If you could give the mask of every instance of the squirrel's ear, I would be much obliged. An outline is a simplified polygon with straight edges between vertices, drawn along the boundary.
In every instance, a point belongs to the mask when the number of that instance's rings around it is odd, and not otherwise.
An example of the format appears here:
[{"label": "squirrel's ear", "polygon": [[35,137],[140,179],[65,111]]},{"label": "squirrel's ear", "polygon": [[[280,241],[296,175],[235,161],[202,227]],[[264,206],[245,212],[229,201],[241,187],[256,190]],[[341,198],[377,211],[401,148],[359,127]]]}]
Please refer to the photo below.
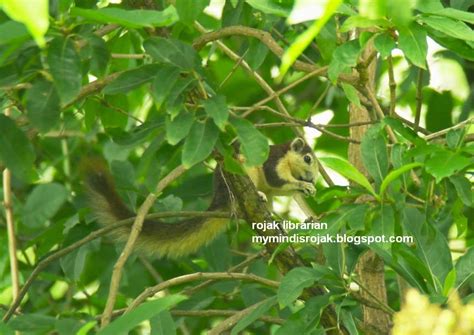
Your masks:
[{"label": "squirrel's ear", "polygon": [[303,139],[299,137],[297,137],[292,141],[290,145],[291,149],[292,150],[296,152],[301,152],[303,149],[305,145],[305,143]]}]

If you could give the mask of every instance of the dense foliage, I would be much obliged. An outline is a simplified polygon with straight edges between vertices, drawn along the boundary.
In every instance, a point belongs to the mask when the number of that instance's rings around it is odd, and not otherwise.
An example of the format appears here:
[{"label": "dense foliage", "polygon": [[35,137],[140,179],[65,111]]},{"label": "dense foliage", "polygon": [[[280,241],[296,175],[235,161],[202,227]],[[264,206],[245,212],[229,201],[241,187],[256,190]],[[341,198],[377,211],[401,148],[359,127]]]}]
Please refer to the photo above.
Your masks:
[{"label": "dense foliage", "polygon": [[[460,297],[463,305],[472,300],[474,287],[473,132],[470,128],[474,106],[474,20],[474,1],[346,0],[329,1],[253,0],[210,1],[206,0],[125,0],[119,1],[71,0],[0,1],[0,137],[0,169],[5,171],[2,186],[5,205],[0,218],[0,315],[5,316],[0,333],[48,334],[137,333],[168,334],[197,334],[229,329],[233,335],[243,331],[254,334],[323,334],[326,327],[329,333],[386,334],[409,286],[438,304],[445,304],[450,296]],[[136,210],[163,177],[181,164],[187,171],[164,189],[150,212],[206,210],[212,194],[212,169],[221,163],[229,173],[243,174],[231,143],[237,140],[248,165],[261,165],[268,156],[268,144],[288,141],[303,133],[328,174],[318,178],[316,197],[305,198],[304,214],[329,225],[328,231],[293,230],[290,235],[412,236],[413,243],[365,243],[282,244],[264,253],[266,247],[252,242],[251,222],[232,222],[227,232],[191,257],[171,261],[134,253],[125,264],[115,306],[118,315],[149,286],[188,274],[206,272],[223,274],[207,285],[199,286],[202,276],[167,287],[155,297],[101,328],[100,317],[106,306],[114,264],[124,248],[105,235],[90,235],[101,228],[88,208],[81,181],[79,162],[91,156],[102,156],[108,162],[120,194],[130,207]],[[276,199],[276,218],[299,222],[306,218],[290,199]],[[18,294],[14,281],[22,286],[31,278],[26,294],[14,315],[8,309]],[[277,258],[293,248],[296,252],[290,269],[283,270]],[[369,250],[382,265],[373,269],[359,257]],[[364,270],[377,270],[383,276],[373,281],[364,279]],[[7,226],[14,224],[15,247],[8,243]],[[226,276],[227,272],[251,274],[245,281]],[[336,317],[319,322],[323,310]],[[375,312],[388,318],[375,320],[367,316]],[[17,257],[18,268],[9,269]]]}]

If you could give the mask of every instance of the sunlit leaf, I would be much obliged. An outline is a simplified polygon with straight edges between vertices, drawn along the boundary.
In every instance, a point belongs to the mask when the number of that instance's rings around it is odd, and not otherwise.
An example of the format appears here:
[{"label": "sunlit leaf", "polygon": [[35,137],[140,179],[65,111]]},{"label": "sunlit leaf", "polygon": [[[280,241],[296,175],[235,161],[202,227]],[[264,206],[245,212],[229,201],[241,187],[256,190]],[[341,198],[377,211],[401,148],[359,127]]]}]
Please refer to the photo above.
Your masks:
[{"label": "sunlit leaf", "polygon": [[158,27],[169,26],[178,21],[178,16],[175,7],[169,6],[162,11],[148,10],[143,10],[139,9],[135,10],[127,10],[119,8],[83,9],[85,8],[73,7],[71,10],[71,15],[85,18],[94,22],[105,23],[115,23],[130,28],[153,27]]},{"label": "sunlit leaf", "polygon": [[334,157],[323,157],[319,159],[324,165],[333,170],[337,172],[343,176],[357,183],[362,186],[373,195],[377,197],[373,188],[365,176],[361,173],[353,166],[348,162],[342,159]]},{"label": "sunlit leaf", "polygon": [[289,69],[308,46],[318,34],[322,28],[332,16],[336,11],[339,6],[342,2],[342,0],[333,0],[325,3],[324,10],[320,18],[313,23],[306,31],[299,35],[296,39],[287,49],[283,55],[281,62],[279,79],[281,80],[286,73]]},{"label": "sunlit leaf", "polygon": [[33,1],[25,0],[0,0],[0,5],[7,15],[11,17],[11,18],[24,24],[34,38],[37,44],[41,47],[45,47],[45,41],[44,37],[49,26],[49,15],[48,10],[49,4],[48,0],[37,0]]},{"label": "sunlit leaf", "polygon": [[426,34],[425,30],[415,23],[407,27],[403,27],[399,28],[399,46],[409,60],[415,65],[426,70],[427,41],[426,38]]}]

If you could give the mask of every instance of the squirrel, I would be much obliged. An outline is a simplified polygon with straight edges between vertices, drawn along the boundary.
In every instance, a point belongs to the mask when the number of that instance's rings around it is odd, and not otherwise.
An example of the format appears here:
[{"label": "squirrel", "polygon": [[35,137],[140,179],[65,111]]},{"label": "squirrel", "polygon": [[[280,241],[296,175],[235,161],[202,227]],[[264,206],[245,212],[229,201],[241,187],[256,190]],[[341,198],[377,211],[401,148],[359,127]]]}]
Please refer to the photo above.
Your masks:
[{"label": "squirrel", "polygon": [[[314,153],[302,138],[298,137],[290,142],[270,146],[269,156],[262,166],[244,168],[263,200],[271,201],[273,196],[291,196],[297,192],[301,192],[305,195],[312,195],[316,192],[314,183],[318,173],[318,168]],[[193,253],[209,242],[226,229],[229,219],[223,218],[194,218],[172,223],[150,220],[145,220],[139,237],[137,241],[137,249],[164,257],[177,258]],[[127,207],[116,191],[113,179],[105,163],[94,160],[85,160],[81,167],[84,178],[84,182],[93,212],[101,224],[107,225],[136,215]],[[230,202],[229,191],[220,171],[217,167],[214,173],[214,188],[212,202],[206,211],[218,211],[229,210]],[[130,227],[122,227],[115,230],[113,234],[119,240],[126,241],[130,231]]]}]

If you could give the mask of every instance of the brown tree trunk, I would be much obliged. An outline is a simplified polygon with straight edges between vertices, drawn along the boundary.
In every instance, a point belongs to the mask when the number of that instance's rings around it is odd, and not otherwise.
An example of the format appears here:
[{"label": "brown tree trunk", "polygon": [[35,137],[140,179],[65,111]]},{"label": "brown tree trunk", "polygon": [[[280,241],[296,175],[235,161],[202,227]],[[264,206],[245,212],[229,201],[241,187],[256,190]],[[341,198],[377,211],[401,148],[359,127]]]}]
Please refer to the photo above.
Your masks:
[{"label": "brown tree trunk", "polygon": [[[370,249],[359,258],[357,266],[357,271],[360,281],[371,294],[376,296],[381,302],[386,303],[387,301],[386,289],[384,277],[384,265],[383,260],[379,257]],[[363,305],[363,311],[364,323],[367,329],[376,329],[373,334],[389,334],[390,328],[390,319],[386,312]],[[351,143],[348,150],[349,161],[360,171],[367,176],[369,176],[363,164],[360,149],[360,145]],[[364,107],[361,107],[351,104],[349,109],[350,111],[350,123],[370,121],[369,111]],[[376,59],[375,57],[367,69],[366,85],[374,92],[375,75],[376,65]],[[361,141],[364,134],[368,127],[364,126],[362,127],[352,127],[350,137],[356,140]],[[363,59],[366,59],[375,49],[369,46],[366,50]],[[361,289],[361,295],[368,300],[374,299],[363,289]],[[366,201],[366,197],[362,196],[356,202],[360,203]]]}]

